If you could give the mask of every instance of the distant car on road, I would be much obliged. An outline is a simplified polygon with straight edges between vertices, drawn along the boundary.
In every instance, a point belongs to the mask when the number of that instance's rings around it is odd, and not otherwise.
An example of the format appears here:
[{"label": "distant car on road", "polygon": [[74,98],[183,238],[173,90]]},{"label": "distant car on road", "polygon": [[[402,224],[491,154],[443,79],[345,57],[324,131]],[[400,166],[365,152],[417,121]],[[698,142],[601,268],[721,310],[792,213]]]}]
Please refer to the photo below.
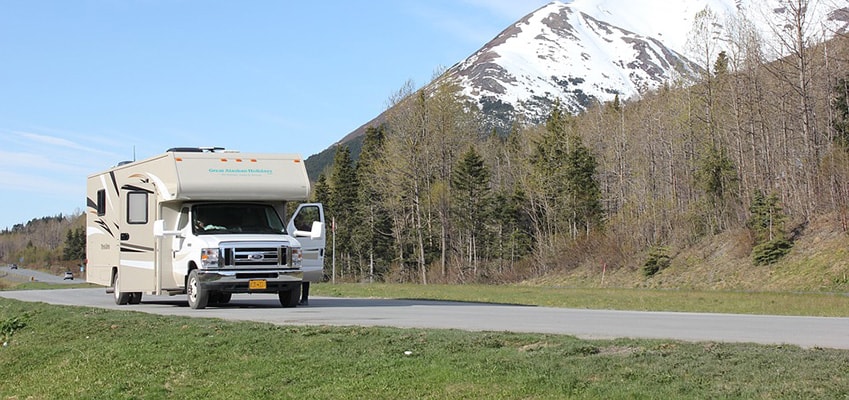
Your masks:
[{"label": "distant car on road", "polygon": [[64,273],[64,277],[63,280],[73,280],[74,278],[73,274],[71,271],[67,271]]},{"label": "distant car on road", "polygon": [[12,269],[18,269],[18,266],[15,264],[11,264],[10,267]]}]

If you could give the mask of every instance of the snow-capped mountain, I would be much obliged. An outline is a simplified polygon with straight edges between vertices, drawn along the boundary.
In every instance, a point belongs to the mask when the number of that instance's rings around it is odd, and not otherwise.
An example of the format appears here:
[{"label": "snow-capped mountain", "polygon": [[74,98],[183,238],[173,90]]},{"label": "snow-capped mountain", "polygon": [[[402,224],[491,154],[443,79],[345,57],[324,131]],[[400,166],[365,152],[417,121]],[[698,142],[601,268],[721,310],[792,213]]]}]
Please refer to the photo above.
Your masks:
[{"label": "snow-capped mountain", "polygon": [[505,30],[470,57],[450,68],[443,77],[459,84],[465,94],[493,117],[503,119],[510,114],[519,113],[531,122],[540,121],[548,112],[554,100],[559,98],[564,108],[576,113],[594,103],[612,100],[617,94],[623,99],[630,98],[643,91],[654,89],[665,82],[697,75],[699,67],[655,38],[642,35],[599,19],[576,6],[555,1],[528,15]]},{"label": "snow-capped mountain", "polygon": [[[593,104],[611,101],[616,96],[623,100],[634,98],[643,92],[656,89],[668,82],[695,79],[701,70],[688,45],[687,39],[700,11],[707,10],[715,16],[709,29],[719,43],[723,40],[722,24],[734,17],[744,17],[766,36],[772,33],[781,32],[791,10],[782,5],[787,0],[639,0],[575,0],[568,3],[554,1],[528,15],[509,27],[471,56],[450,68],[443,77],[459,84],[464,94],[480,107],[488,124],[502,127],[515,114],[532,123],[542,121],[556,98],[567,111],[578,112]],[[822,6],[808,12],[811,27],[824,30],[822,36],[846,29],[846,7],[841,11]]]},{"label": "snow-capped mountain", "polygon": [[[542,122],[556,98],[571,112],[578,112],[593,104],[611,101],[617,96],[622,100],[629,100],[646,91],[656,89],[667,82],[697,78],[701,65],[710,65],[715,60],[701,60],[688,41],[694,25],[701,22],[696,15],[708,9],[714,16],[707,28],[719,49],[727,42],[725,24],[731,25],[732,18],[745,19],[766,38],[786,33],[796,0],[574,0],[568,2],[554,1],[529,14],[507,28],[475,53],[451,67],[437,80],[450,79],[459,84],[463,93],[480,108],[487,127],[505,130],[517,117],[528,123]],[[809,0],[806,12],[807,35],[814,41],[824,40],[836,34],[849,32],[849,0]],[[378,125],[384,121],[385,112],[344,137],[339,143],[346,143],[362,135],[367,127]],[[330,160],[333,155],[321,153],[315,157]],[[774,51],[774,58],[783,55]]]}]

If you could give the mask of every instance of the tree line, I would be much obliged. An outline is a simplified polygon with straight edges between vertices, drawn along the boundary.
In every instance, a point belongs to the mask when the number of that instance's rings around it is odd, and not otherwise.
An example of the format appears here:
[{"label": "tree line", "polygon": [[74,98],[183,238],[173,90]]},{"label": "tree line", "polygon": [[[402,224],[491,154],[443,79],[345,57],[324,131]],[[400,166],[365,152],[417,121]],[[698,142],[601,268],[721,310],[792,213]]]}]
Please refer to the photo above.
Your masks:
[{"label": "tree line", "polygon": [[76,266],[85,260],[85,216],[81,214],[65,215],[61,214],[33,219],[25,223],[16,224],[10,229],[4,229],[0,234],[0,261],[9,264],[19,264],[41,268],[55,266],[57,271]]},{"label": "tree line", "polygon": [[814,218],[831,215],[847,230],[849,190],[849,47],[846,36],[820,43],[807,36],[805,18],[798,18],[807,9],[790,7],[788,24],[796,29],[781,31],[781,58],[768,62],[765,38],[744,21],[725,21],[724,48],[709,45],[707,28],[717,26],[716,16],[705,10],[691,36],[703,55],[703,76],[696,82],[675,81],[636,100],[598,104],[577,116],[566,113],[556,100],[544,124],[525,124],[518,118],[507,135],[487,131],[475,106],[467,103],[456,85],[443,79],[416,91],[409,82],[392,97],[385,124],[367,129],[359,159],[354,161],[347,146],[338,146],[333,163],[317,180],[312,200],[324,202],[335,227],[335,247],[328,252],[327,263],[335,261],[338,278],[355,281],[381,280],[407,282],[508,282],[557,270],[603,264],[611,268],[638,268],[650,259],[652,266],[703,237],[738,230],[751,245],[753,264],[770,264],[791,250],[793,236]]}]

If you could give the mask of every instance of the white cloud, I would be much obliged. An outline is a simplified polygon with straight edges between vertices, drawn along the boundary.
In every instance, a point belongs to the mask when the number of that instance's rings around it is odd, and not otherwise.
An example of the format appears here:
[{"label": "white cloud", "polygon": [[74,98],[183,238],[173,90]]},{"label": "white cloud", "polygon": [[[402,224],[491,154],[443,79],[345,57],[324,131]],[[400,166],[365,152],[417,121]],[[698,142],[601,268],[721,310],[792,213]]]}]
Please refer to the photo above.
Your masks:
[{"label": "white cloud", "polygon": [[[0,172],[0,181],[2,181],[5,189],[12,191],[16,191],[33,192],[54,195],[74,195],[84,193],[84,179],[80,180],[69,180],[65,174],[46,175],[26,174],[2,169]],[[21,202],[26,202],[26,198],[21,198]]]},{"label": "white cloud", "polygon": [[43,154],[27,152],[14,152],[0,151],[0,164],[4,169],[21,171],[25,170],[30,171],[38,170],[47,171],[54,171],[58,173],[66,174],[70,172],[83,170],[78,166],[69,161],[76,161],[80,158],[64,159],[60,159]]},{"label": "white cloud", "polygon": [[12,132],[15,134],[26,139],[32,143],[50,146],[54,148],[66,149],[67,150],[81,151],[92,154],[108,155],[112,156],[115,154],[108,151],[101,150],[80,144],[80,143],[62,137],[29,132],[22,132]]}]

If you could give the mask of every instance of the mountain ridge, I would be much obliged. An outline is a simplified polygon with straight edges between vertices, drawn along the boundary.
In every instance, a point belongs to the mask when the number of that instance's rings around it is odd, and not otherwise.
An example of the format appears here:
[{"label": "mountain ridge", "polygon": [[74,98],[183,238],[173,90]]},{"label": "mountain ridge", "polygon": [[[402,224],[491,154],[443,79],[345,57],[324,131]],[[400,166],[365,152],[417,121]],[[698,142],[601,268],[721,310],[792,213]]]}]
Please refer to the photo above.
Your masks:
[{"label": "mountain ridge", "polygon": [[[617,97],[623,101],[637,98],[644,92],[654,90],[669,82],[694,80],[705,70],[685,54],[688,32],[700,11],[708,9],[723,23],[746,10],[751,15],[756,15],[755,8],[766,8],[754,22],[764,30],[779,23],[769,19],[788,11],[779,7],[781,0],[758,2],[742,0],[692,0],[672,3],[662,0],[645,0],[638,3],[618,0],[576,0],[568,3],[554,1],[528,14],[506,28],[469,57],[456,63],[422,89],[430,90],[441,83],[450,81],[459,85],[462,93],[480,109],[485,131],[507,132],[514,122],[533,124],[542,123],[556,99],[570,113],[579,113],[593,105],[611,101]],[[386,118],[386,110],[348,134],[327,149],[306,159],[308,171],[313,180],[332,160],[332,153],[338,145],[351,142],[365,133],[366,128],[382,124]],[[849,6],[832,10],[816,9],[811,19],[824,18],[832,32],[846,32],[849,25]],[[359,152],[351,152],[355,159]]]}]

